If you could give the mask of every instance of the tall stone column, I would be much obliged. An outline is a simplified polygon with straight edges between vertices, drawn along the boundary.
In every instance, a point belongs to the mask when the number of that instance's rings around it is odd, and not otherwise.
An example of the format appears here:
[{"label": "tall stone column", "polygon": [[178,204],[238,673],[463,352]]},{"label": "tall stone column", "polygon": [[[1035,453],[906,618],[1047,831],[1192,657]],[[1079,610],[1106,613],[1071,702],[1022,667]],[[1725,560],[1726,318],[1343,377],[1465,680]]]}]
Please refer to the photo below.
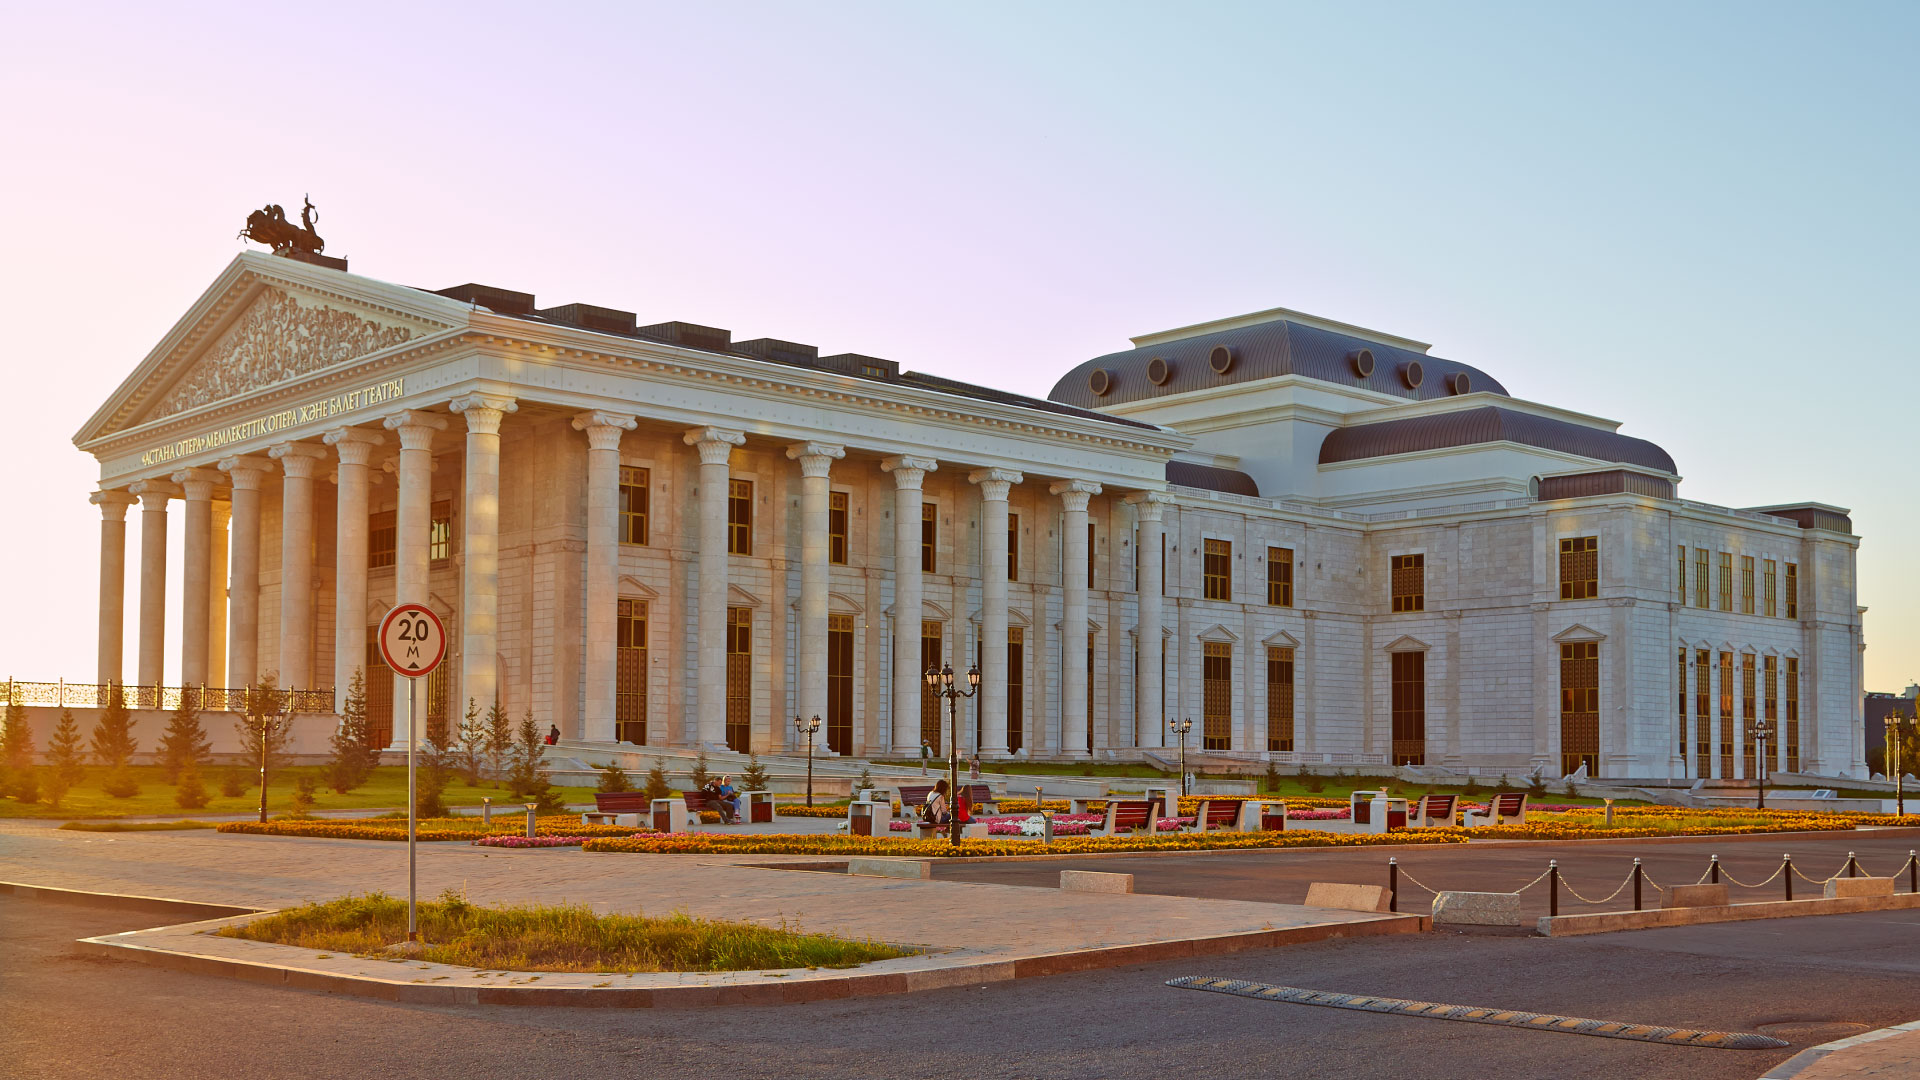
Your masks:
[{"label": "tall stone column", "polygon": [[828,674],[828,597],[830,474],[833,461],[844,457],[844,447],[822,443],[799,443],[788,448],[787,457],[799,461],[802,473],[801,520],[801,595],[797,631],[798,655],[797,705],[801,718],[821,717],[823,722],[813,741],[815,753],[827,752]]},{"label": "tall stone column", "polygon": [[[572,426],[588,435],[586,571],[587,579],[584,627],[585,714],[582,718],[582,738],[611,743],[615,738],[615,699],[619,558],[619,445],[623,432],[638,427],[635,416],[594,410],[573,417]],[[498,480],[498,434],[492,435],[492,469],[496,504]],[[469,458],[473,456],[474,435],[469,435]],[[497,509],[493,517],[497,534]]]},{"label": "tall stone column", "polygon": [[138,499],[128,492],[105,490],[93,492],[89,500],[101,509],[97,665],[98,682],[103,685],[123,682],[125,547],[125,516],[128,507]]},{"label": "tall stone column", "polygon": [[209,571],[207,583],[209,619],[207,643],[207,686],[226,687],[227,667],[227,615],[230,503],[213,502],[211,508]]},{"label": "tall stone column", "polygon": [[696,724],[698,744],[710,748],[726,747],[726,667],[728,540],[729,459],[733,447],[744,444],[744,433],[715,427],[698,427],[685,432],[684,442],[695,447],[699,454],[699,538],[697,610],[697,675]]},{"label": "tall stone column", "polygon": [[203,686],[207,683],[210,633],[209,585],[211,556],[212,496],[221,477],[217,470],[189,469],[173,473],[170,480],[181,486],[184,496],[182,626],[180,676],[182,686]]},{"label": "tall stone column", "polygon": [[921,544],[924,474],[937,470],[938,462],[930,458],[901,455],[884,459],[881,468],[892,473],[896,483],[895,520],[892,720],[894,753],[901,754],[917,749],[920,741],[920,715],[923,690],[921,658],[923,591]]},{"label": "tall stone column", "polygon": [[281,463],[284,472],[282,484],[279,660],[276,683],[298,689],[313,688],[312,664],[314,619],[313,602],[314,480],[321,472],[327,452],[321,447],[303,443],[285,443],[270,447],[269,456]]},{"label": "tall stone column", "polygon": [[223,459],[218,466],[231,477],[232,529],[229,565],[229,655],[227,680],[233,687],[249,687],[258,678],[260,491],[272,469],[272,461],[258,456],[240,456]]},{"label": "tall stone column", "polygon": [[[430,540],[432,483],[432,445],[435,433],[448,427],[446,418],[414,410],[404,410],[382,420],[385,428],[396,433],[400,443],[397,466],[398,488],[395,566],[396,603],[426,603],[429,599]],[[405,728],[414,726],[411,708],[403,709],[396,707],[392,749],[404,750],[413,734]],[[410,681],[396,674],[394,678],[394,702],[419,701],[407,697],[411,690]],[[410,718],[407,725],[400,724],[401,715]],[[424,732],[424,717],[419,717],[418,726]]]},{"label": "tall stone column", "polygon": [[470,699],[484,712],[498,694],[498,633],[500,477],[500,427],[506,414],[517,411],[517,402],[508,397],[476,393],[455,399],[449,407],[466,419],[464,518],[465,523],[462,592],[463,660],[459,712]]},{"label": "tall stone column", "polygon": [[1163,512],[1171,497],[1159,492],[1144,492],[1126,497],[1134,507],[1138,526],[1135,557],[1139,567],[1137,597],[1138,614],[1136,636],[1138,660],[1136,714],[1136,743],[1142,747],[1166,746],[1167,725],[1164,715],[1163,656],[1164,533]]},{"label": "tall stone column", "polygon": [[993,468],[973,471],[968,479],[979,486],[981,495],[982,603],[980,655],[979,661],[982,675],[979,708],[981,728],[980,755],[984,758],[1009,758],[1007,685],[1009,677],[1007,659],[1008,617],[1008,550],[1006,540],[1009,524],[1009,496],[1011,488],[1025,479],[1018,471]]},{"label": "tall stone column", "polygon": [[343,713],[355,673],[359,672],[363,685],[377,673],[366,669],[369,550],[369,504],[372,475],[370,467],[375,449],[386,441],[382,433],[358,428],[340,428],[324,434],[323,441],[334,447],[339,459],[336,471],[336,547],[334,675],[335,711]]},{"label": "tall stone column", "polygon": [[134,484],[129,490],[140,498],[143,506],[138,661],[137,673],[138,685],[156,687],[164,684],[167,541],[167,501],[180,495],[180,488],[169,482],[149,480]]},{"label": "tall stone column", "polygon": [[1088,564],[1090,556],[1087,543],[1088,506],[1091,496],[1101,491],[1100,484],[1079,480],[1061,480],[1050,485],[1049,491],[1061,498],[1063,506],[1063,611],[1061,635],[1063,666],[1061,685],[1061,753],[1066,756],[1086,756],[1090,719],[1087,709]]}]

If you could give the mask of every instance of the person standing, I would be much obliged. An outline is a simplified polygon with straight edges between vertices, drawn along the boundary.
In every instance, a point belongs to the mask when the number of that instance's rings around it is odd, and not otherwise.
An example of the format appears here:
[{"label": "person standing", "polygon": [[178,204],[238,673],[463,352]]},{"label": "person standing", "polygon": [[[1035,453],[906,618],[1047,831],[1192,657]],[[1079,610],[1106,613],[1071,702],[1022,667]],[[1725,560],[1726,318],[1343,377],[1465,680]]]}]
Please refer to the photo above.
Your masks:
[{"label": "person standing", "polygon": [[928,766],[931,753],[931,749],[927,740],[923,737],[920,747],[921,773],[923,777],[928,775]]},{"label": "person standing", "polygon": [[969,770],[969,780],[978,782],[981,778],[981,770],[979,758],[977,754],[970,759]]}]

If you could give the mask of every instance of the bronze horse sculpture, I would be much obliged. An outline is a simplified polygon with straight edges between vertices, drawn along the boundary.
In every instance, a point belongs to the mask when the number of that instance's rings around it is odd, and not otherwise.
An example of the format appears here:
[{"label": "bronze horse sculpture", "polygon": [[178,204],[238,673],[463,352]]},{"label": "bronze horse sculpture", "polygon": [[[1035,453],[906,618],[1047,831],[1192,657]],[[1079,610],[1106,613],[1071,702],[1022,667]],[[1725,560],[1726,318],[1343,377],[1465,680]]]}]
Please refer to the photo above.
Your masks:
[{"label": "bronze horse sculpture", "polygon": [[267,245],[277,253],[294,249],[316,255],[324,249],[324,241],[315,230],[318,218],[318,212],[308,197],[301,213],[301,223],[297,226],[289,222],[280,204],[271,204],[250,214],[240,237]]}]

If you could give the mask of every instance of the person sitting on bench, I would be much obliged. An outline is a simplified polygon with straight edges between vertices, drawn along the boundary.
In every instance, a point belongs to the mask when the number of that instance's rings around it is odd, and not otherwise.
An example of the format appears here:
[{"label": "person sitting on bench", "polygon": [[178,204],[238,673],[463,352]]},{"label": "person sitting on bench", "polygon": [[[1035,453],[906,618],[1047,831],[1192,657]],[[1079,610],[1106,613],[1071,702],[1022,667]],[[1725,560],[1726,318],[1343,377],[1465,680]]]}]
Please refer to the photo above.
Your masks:
[{"label": "person sitting on bench", "polygon": [[732,824],[735,816],[734,804],[731,798],[723,792],[724,777],[717,777],[709,780],[701,790],[708,803],[719,815],[721,824]]},{"label": "person sitting on bench", "polygon": [[944,825],[951,823],[951,814],[949,800],[949,781],[943,777],[929,793],[921,810],[922,821],[935,825]]}]

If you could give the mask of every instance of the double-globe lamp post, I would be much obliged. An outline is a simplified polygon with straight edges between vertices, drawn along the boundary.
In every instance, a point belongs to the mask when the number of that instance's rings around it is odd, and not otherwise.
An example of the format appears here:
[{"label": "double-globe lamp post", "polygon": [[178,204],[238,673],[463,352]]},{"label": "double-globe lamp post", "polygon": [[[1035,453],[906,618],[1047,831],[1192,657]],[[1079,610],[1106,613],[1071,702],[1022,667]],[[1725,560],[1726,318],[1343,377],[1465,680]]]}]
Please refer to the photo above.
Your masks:
[{"label": "double-globe lamp post", "polygon": [[805,742],[807,750],[807,772],[806,805],[811,807],[813,795],[813,761],[814,739],[821,726],[821,718],[817,714],[809,720],[796,715],[793,720],[795,728]]},{"label": "double-globe lamp post", "polygon": [[1747,733],[1755,750],[1755,776],[1758,784],[1757,809],[1764,809],[1765,787],[1769,764],[1768,749],[1769,741],[1773,733],[1772,724],[1763,718],[1755,721],[1748,727]]},{"label": "double-globe lamp post", "polygon": [[948,809],[950,821],[950,840],[956,848],[961,842],[961,825],[958,813],[958,737],[957,700],[977,695],[981,678],[977,663],[968,669],[965,676],[969,688],[962,690],[955,687],[956,677],[951,665],[936,668],[931,666],[925,674],[926,686],[948,701],[950,716],[949,749],[950,766],[950,784],[948,796]]},{"label": "double-globe lamp post", "polygon": [[1904,815],[1904,795],[1903,774],[1906,766],[1900,759],[1900,746],[1908,719],[1896,711],[1891,711],[1884,719],[1886,730],[1883,759],[1887,771],[1893,778],[1896,789],[1897,814]]},{"label": "double-globe lamp post", "polygon": [[[1189,794],[1187,787],[1187,737],[1193,726],[1193,720],[1189,717],[1178,720],[1169,720],[1169,727],[1171,731],[1179,736],[1181,755],[1181,793],[1183,797]],[[1172,816],[1178,816],[1176,811]]]}]

